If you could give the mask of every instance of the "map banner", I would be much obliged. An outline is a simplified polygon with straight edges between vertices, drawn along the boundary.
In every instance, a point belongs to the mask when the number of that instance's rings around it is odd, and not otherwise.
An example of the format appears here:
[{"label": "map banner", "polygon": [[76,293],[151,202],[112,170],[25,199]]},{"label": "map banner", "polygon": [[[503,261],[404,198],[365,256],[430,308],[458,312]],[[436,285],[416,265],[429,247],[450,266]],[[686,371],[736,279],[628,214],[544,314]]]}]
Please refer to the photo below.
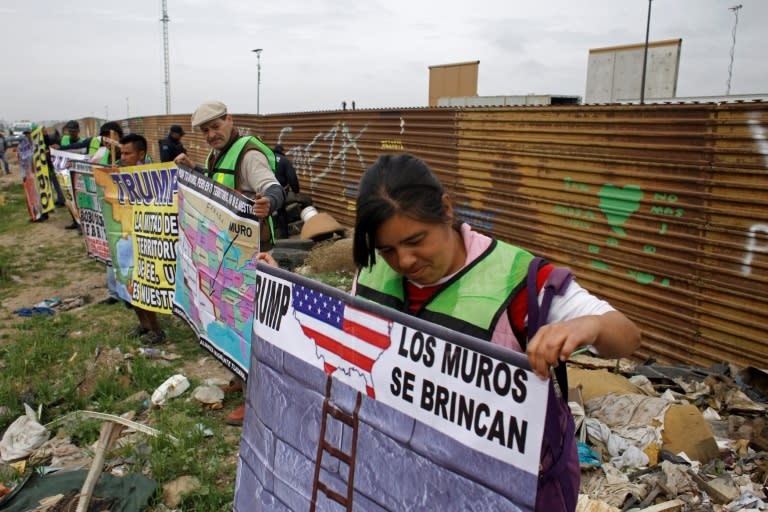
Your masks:
[{"label": "map banner", "polygon": [[97,196],[97,188],[93,173],[93,167],[83,162],[75,161],[73,165],[73,169],[70,171],[74,194],[75,205],[78,212],[78,221],[81,226],[88,256],[108,265],[112,265],[101,204]]},{"label": "map banner", "polygon": [[176,289],[173,311],[188,322],[198,336],[200,343],[232,371],[245,380],[248,373],[256,284],[256,255],[259,250],[259,223],[253,212],[253,202],[237,192],[221,185],[190,169],[180,166],[178,170],[179,238]]},{"label": "map banner", "polygon": [[350,295],[313,280],[259,262],[256,286],[256,315],[234,510],[253,510],[255,500],[263,510],[325,510],[327,504],[342,496],[346,510],[505,510],[532,511],[535,507],[541,447],[550,385],[530,371],[526,356]]},{"label": "map banner", "polygon": [[120,298],[144,310],[171,315],[176,283],[176,248],[178,239],[177,216],[178,209],[177,196],[176,168],[173,164],[162,163],[128,167],[110,168],[95,167],[94,172],[98,198],[101,202],[105,227]]},{"label": "map banner", "polygon": [[64,197],[66,206],[75,220],[79,222],[79,215],[74,198],[74,194],[73,183],[70,169],[75,161],[88,161],[88,155],[74,153],[66,151],[51,149],[50,151],[56,177],[62,190]]}]

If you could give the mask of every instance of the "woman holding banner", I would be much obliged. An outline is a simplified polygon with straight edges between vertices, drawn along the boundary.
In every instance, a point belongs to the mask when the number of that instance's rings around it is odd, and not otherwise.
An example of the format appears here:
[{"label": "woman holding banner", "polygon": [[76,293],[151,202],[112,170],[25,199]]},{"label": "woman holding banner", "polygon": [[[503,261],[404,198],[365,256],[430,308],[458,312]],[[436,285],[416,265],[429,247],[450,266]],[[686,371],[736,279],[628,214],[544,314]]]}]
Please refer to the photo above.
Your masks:
[{"label": "woman holding banner", "polygon": [[[358,270],[354,292],[358,295],[455,330],[473,335],[514,350],[527,353],[531,369],[542,378],[550,377],[550,369],[564,363],[572,353],[581,347],[587,347],[604,357],[622,357],[630,355],[640,343],[640,331],[625,316],[572,281],[566,281],[561,294],[552,299],[549,316],[542,321],[543,326],[526,342],[528,302],[526,282],[534,282],[541,291],[555,268],[547,262],[537,267],[539,259],[528,269],[534,258],[529,252],[478,233],[467,224],[460,224],[448,194],[424,162],[406,154],[382,156],[362,177],[357,200],[353,254]],[[575,510],[580,472],[573,431],[573,419],[567,404],[550,385],[550,405],[547,410],[536,504],[536,511]]]}]

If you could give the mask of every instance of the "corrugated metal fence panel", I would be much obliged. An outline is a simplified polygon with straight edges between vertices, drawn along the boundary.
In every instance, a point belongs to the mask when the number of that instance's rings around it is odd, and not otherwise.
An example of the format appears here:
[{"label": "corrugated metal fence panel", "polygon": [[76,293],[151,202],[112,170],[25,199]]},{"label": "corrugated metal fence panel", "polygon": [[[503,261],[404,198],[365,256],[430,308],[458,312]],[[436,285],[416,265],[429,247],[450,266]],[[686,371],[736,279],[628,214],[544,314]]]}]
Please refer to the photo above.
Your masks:
[{"label": "corrugated metal fence panel", "polygon": [[[235,122],[244,132],[259,135],[270,147],[281,141],[296,166],[303,191],[311,194],[316,205],[346,226],[353,226],[356,188],[363,171],[381,154],[407,151],[427,161],[453,195],[460,216],[480,229],[572,268],[582,284],[632,317],[643,330],[643,346],[635,355],[663,361],[705,365],[722,361],[765,366],[768,344],[765,333],[768,305],[768,104],[754,103],[741,105],[702,104],[410,109],[317,112],[263,116],[235,115]],[[181,124],[187,132],[183,142],[194,160],[202,163],[208,151],[204,139],[189,128],[189,114],[125,120],[132,131],[144,131],[153,152],[171,124]]]},{"label": "corrugated metal fence panel", "polygon": [[302,191],[311,194],[314,203],[322,211],[330,212],[344,226],[353,226],[357,187],[362,174],[381,154],[409,152],[424,159],[439,173],[456,174],[454,120],[453,111],[449,109],[396,109],[392,110],[363,110],[308,113],[266,116],[262,120],[263,139],[271,146],[281,142],[297,170]]},{"label": "corrugated metal fence panel", "polygon": [[708,195],[711,175],[714,105],[665,105],[650,107],[566,107],[466,110],[458,112],[459,168],[455,190],[458,204],[466,219],[498,237],[520,245],[555,262],[571,266],[582,284],[632,317],[644,331],[644,344],[637,356],[702,363],[722,360],[711,347],[699,342],[702,311],[698,266],[708,217]]},{"label": "corrugated metal fence panel", "polygon": [[768,336],[765,331],[768,326],[768,104],[723,104],[717,110],[711,187],[708,199],[709,220],[703,242],[699,273],[702,290],[702,314],[700,320],[700,342],[712,348],[713,353],[727,360],[748,361],[766,367]]}]

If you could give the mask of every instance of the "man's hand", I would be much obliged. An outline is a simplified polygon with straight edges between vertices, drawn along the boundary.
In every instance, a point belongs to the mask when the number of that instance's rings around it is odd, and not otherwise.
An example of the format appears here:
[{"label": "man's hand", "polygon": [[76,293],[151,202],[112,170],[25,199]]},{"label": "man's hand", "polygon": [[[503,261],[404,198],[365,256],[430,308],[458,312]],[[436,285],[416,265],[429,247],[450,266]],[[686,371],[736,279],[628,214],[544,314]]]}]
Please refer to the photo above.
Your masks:
[{"label": "man's hand", "polygon": [[195,166],[194,162],[184,153],[180,153],[173,161],[177,164],[183,165],[190,168],[194,168]]},{"label": "man's hand", "polygon": [[279,266],[276,260],[268,253],[264,252],[259,252],[256,256],[257,261],[262,261],[274,267],[278,267],[279,269]]},{"label": "man's hand", "polygon": [[254,212],[257,218],[262,219],[268,217],[270,213],[270,208],[271,204],[269,198],[263,196],[259,193],[257,193],[254,202]]}]

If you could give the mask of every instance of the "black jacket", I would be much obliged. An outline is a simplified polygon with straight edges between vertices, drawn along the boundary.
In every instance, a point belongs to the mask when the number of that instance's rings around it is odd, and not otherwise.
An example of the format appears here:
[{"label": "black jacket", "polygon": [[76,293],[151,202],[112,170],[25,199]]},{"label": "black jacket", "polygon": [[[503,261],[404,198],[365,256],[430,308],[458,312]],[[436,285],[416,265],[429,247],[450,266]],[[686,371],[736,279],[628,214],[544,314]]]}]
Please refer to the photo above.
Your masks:
[{"label": "black jacket", "polygon": [[284,188],[288,188],[295,193],[300,193],[299,184],[296,172],[290,160],[284,155],[279,153],[275,153],[276,163],[275,177]]},{"label": "black jacket", "polygon": [[173,161],[175,157],[182,153],[187,153],[181,142],[174,139],[169,135],[166,138],[159,141],[160,149],[160,162],[168,162]]}]

